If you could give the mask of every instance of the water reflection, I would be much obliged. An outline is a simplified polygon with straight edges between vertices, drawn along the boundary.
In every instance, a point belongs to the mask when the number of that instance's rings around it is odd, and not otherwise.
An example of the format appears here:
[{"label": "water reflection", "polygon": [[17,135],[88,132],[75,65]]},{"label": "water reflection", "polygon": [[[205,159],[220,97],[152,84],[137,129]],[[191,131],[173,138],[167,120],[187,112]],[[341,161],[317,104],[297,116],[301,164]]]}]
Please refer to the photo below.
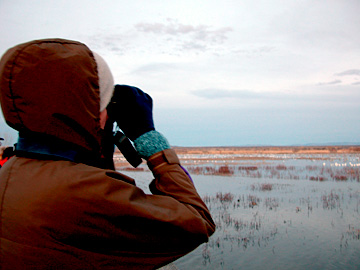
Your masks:
[{"label": "water reflection", "polygon": [[[235,170],[230,175],[212,176],[217,174],[206,174],[193,177],[196,184],[197,179],[203,180],[201,188],[207,180],[210,186],[216,181],[232,182],[232,186],[227,189],[224,185],[221,192],[205,188],[201,190],[204,200],[210,209],[217,225],[217,230],[208,243],[201,246],[193,252],[176,262],[178,269],[342,269],[360,269],[360,215],[359,211],[360,197],[360,184],[358,180],[359,171],[349,170],[359,161],[359,156],[330,156],[308,160],[299,158],[283,160],[279,164],[279,159],[262,161],[267,163],[261,165],[256,161],[248,161],[240,165],[249,169]],[[343,175],[347,179],[335,178],[336,175]],[[266,175],[273,170],[277,172]],[[250,169],[255,165],[258,169]],[[200,164],[205,167],[210,164]],[[214,162],[213,167],[217,168]]]}]

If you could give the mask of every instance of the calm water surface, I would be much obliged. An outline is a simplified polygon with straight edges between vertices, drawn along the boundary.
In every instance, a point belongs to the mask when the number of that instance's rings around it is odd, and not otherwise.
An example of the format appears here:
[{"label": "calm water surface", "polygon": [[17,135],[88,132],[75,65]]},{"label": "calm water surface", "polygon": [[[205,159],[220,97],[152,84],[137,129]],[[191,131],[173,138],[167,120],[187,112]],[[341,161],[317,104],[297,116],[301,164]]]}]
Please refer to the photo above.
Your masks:
[{"label": "calm water surface", "polygon": [[[344,156],[344,155],[319,158],[305,157],[285,157],[281,160],[270,160],[255,164],[259,167],[258,171],[251,171],[248,178],[243,170],[231,176],[192,175],[194,182],[200,194],[210,209],[217,226],[217,230],[208,243],[201,245],[194,251],[174,263],[181,270],[196,269],[360,269],[360,183],[356,180],[338,181],[331,180],[331,175],[351,173],[353,177],[358,177],[359,169],[359,155]],[[147,186],[152,178],[151,172],[125,172],[137,180],[137,185],[148,192]],[[315,177],[320,174],[328,180],[322,181],[309,181],[310,176]],[[278,172],[273,170],[280,164],[286,166],[286,170],[279,168]],[[254,165],[254,161],[244,162],[241,166]],[[356,171],[350,170],[353,164]],[[270,170],[268,165],[274,166]]]},{"label": "calm water surface", "polygon": [[[204,195],[218,226],[217,230],[208,243],[201,246],[193,252],[176,262],[178,269],[360,269],[360,184],[356,182],[316,182],[305,180],[299,180],[251,179],[231,177],[214,177],[210,180],[208,176],[196,176],[195,180],[201,193],[206,192],[205,182],[209,181],[223,182],[225,186],[219,187],[216,193]],[[273,186],[271,190],[261,190],[263,183]],[[229,193],[234,196],[232,200],[226,197]]]}]

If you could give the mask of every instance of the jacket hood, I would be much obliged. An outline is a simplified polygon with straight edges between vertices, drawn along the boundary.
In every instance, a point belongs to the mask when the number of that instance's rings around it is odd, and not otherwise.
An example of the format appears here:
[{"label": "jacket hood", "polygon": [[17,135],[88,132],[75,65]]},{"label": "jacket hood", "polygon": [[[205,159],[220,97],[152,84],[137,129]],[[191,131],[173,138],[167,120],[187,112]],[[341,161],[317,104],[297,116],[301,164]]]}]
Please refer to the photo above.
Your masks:
[{"label": "jacket hood", "polygon": [[101,139],[99,118],[100,112],[99,79],[97,67],[92,51],[85,45],[79,42],[61,39],[47,39],[43,40],[37,40],[18,45],[8,50],[0,60],[0,102],[5,119],[8,125],[19,131],[20,135],[31,136],[44,136],[48,138],[55,138],[81,147],[87,150],[100,152]]}]

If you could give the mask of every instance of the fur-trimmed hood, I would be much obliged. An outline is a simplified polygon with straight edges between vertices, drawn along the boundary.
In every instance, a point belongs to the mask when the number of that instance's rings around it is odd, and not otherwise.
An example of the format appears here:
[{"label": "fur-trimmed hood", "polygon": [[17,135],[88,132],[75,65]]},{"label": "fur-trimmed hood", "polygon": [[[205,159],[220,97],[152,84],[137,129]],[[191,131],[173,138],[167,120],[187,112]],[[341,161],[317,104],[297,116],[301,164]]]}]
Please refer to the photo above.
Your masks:
[{"label": "fur-trimmed hood", "polygon": [[100,151],[101,136],[99,119],[100,111],[99,78],[97,66],[93,53],[87,46],[79,42],[61,39],[47,39],[32,41],[18,45],[8,50],[0,60],[0,101],[4,116],[8,125],[19,131],[20,135],[31,136],[44,136],[48,138],[54,137],[63,141],[71,143],[91,151]]}]

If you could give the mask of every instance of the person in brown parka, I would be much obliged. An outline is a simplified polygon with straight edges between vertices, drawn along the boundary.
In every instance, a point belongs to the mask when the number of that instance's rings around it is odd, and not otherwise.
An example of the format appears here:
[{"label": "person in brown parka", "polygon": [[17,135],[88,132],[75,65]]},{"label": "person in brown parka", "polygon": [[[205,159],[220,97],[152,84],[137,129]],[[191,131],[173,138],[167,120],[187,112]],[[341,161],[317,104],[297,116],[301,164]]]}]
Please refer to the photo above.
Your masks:
[{"label": "person in brown parka", "polygon": [[126,86],[117,86],[119,95],[129,99],[123,101],[127,106],[123,122],[117,124],[133,142],[140,155],[145,159],[154,176],[150,186],[151,194],[146,194],[136,186],[135,180],[104,165],[104,130],[108,117],[106,108],[112,98],[114,86],[111,72],[103,59],[81,42],[62,39],[46,39],[27,42],[9,49],[0,59],[0,102],[7,125],[20,132],[15,154],[0,170],[0,269],[143,269],[156,269],[167,264],[188,253],[204,242],[214,233],[215,226],[208,209],[198,194],[190,177],[182,167],[176,154],[163,135],[155,130],[152,117],[152,99],[138,88]]}]

